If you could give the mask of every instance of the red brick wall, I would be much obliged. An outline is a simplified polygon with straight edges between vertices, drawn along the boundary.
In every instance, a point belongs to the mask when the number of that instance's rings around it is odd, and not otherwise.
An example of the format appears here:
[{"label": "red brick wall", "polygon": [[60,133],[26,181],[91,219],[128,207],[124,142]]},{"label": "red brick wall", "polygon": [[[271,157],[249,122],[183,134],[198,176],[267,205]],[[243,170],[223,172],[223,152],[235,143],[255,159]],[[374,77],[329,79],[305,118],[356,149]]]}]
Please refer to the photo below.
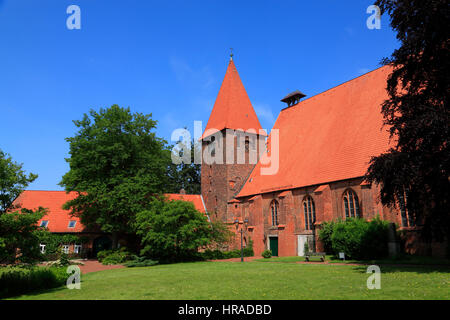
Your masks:
[{"label": "red brick wall", "polygon": [[[269,237],[278,236],[278,250],[279,256],[295,256],[298,252],[298,235],[312,235],[312,230],[305,230],[305,221],[303,209],[303,201],[306,196],[311,196],[314,200],[316,211],[316,251],[323,251],[323,244],[319,241],[318,236],[321,222],[339,219],[345,219],[345,212],[343,204],[343,196],[346,190],[351,189],[356,193],[359,201],[360,213],[362,217],[369,220],[374,218],[378,215],[383,219],[393,222],[401,226],[401,214],[396,210],[382,206],[379,197],[379,186],[364,184],[363,179],[358,178],[335,182],[323,185],[262,194],[232,201],[254,166],[247,164],[224,165],[202,166],[202,193],[208,210],[212,218],[217,218],[230,223],[230,227],[235,233],[235,238],[229,249],[235,249],[240,247],[240,228],[244,228],[244,236],[248,241],[252,239],[255,254],[260,255],[265,250],[269,248]],[[410,233],[404,240],[406,252],[414,254],[431,254],[441,256],[445,256],[445,245],[435,243],[427,245],[418,240],[414,233]],[[279,226],[272,226],[270,205],[273,200],[278,201],[279,205],[278,219]],[[249,220],[247,226],[242,222],[247,218]],[[232,224],[235,219],[240,220],[239,224]],[[217,197],[217,204],[212,200]],[[213,212],[217,212],[217,216]]]},{"label": "red brick wall", "polygon": [[[219,133],[215,134],[216,143],[222,134],[223,138],[222,151],[223,164],[209,164],[202,163],[201,174],[202,195],[204,199],[206,207],[212,219],[218,219],[224,222],[232,222],[233,217],[233,213],[228,211],[228,202],[233,199],[242,187],[255,165],[254,163],[250,163],[250,152],[256,153],[256,162],[258,158],[259,151],[259,143],[265,138],[258,135],[247,134],[251,140],[255,138],[256,148],[254,152],[252,149],[246,150],[244,141],[240,141],[240,149],[238,150],[236,133],[232,130],[223,130]],[[243,164],[238,164],[238,151],[245,149],[245,159]],[[234,138],[233,150],[227,149],[226,139],[230,137]],[[208,145],[208,141],[203,141],[202,146],[203,156],[207,151]],[[234,154],[234,161],[230,164],[226,164],[227,154],[229,158],[231,154]],[[220,151],[220,148],[215,149]]]},{"label": "red brick wall", "polygon": [[[274,192],[241,199],[242,203],[230,203],[228,209],[234,217],[245,220],[245,212],[248,212],[249,222],[245,235],[253,240],[255,254],[259,255],[268,248],[268,236],[278,236],[279,256],[297,256],[297,235],[312,235],[312,230],[305,230],[305,221],[302,202],[307,195],[313,198],[316,210],[316,224],[326,221],[345,218],[345,213],[343,205],[343,193],[350,188],[357,194],[362,216],[366,219],[372,219],[377,215],[387,220],[400,224],[401,220],[399,214],[395,211],[382,206],[378,198],[379,188],[362,184],[362,177],[345,181],[334,182],[326,185],[295,189],[282,192]],[[272,227],[270,207],[272,200],[277,200],[279,204],[279,227]],[[316,230],[316,251],[322,251],[323,247],[318,238],[319,225]]]}]

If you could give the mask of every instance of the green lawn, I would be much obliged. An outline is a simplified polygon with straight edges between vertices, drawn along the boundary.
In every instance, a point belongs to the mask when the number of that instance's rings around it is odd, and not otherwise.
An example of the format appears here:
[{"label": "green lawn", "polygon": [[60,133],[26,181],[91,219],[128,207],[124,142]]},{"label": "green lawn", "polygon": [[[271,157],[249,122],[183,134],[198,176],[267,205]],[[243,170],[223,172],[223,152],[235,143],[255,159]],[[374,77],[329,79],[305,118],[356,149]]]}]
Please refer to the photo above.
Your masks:
[{"label": "green lawn", "polygon": [[321,299],[450,299],[450,269],[446,267],[381,267],[381,290],[368,290],[366,286],[368,275],[365,267],[330,265],[310,265],[290,263],[271,263],[249,262],[244,263],[228,262],[197,262],[139,268],[126,268],[90,273],[82,276],[81,290],[71,290],[64,288],[54,289],[46,292],[18,297],[19,299],[184,299],[189,300],[194,299]]},{"label": "green lawn", "polygon": [[[346,260],[344,261],[335,257],[331,255],[327,255],[325,260],[329,263],[363,264],[390,265],[415,265],[446,266],[450,267],[450,259],[444,259],[431,257],[419,256],[411,256],[407,255],[396,258],[390,258],[375,260],[369,260],[365,261],[359,260]],[[287,263],[304,262],[306,258],[297,256],[292,256],[288,257],[272,257],[268,259],[259,259],[255,261],[262,262],[280,262]],[[320,257],[311,257],[309,261],[316,262],[320,262]]]}]

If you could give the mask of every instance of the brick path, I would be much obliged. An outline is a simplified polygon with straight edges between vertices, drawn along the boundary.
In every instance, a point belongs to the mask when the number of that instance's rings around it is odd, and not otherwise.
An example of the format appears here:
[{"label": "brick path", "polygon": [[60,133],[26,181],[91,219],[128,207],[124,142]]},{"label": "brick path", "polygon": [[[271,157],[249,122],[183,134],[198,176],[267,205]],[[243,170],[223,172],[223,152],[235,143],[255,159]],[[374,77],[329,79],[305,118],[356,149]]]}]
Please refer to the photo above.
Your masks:
[{"label": "brick path", "polygon": [[122,265],[104,265],[99,262],[96,260],[82,260],[83,265],[79,265],[81,272],[84,274],[92,272],[107,270],[123,268],[125,267]]}]

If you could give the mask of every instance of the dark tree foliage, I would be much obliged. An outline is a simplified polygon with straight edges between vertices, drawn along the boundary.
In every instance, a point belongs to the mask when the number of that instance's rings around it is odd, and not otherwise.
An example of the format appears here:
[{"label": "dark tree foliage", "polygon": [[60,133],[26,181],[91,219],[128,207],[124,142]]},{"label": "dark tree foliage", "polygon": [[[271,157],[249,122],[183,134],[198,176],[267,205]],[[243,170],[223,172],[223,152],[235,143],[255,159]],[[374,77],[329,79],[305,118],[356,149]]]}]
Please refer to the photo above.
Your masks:
[{"label": "dark tree foliage", "polygon": [[170,152],[166,148],[166,141],[157,137],[154,132],[157,122],[151,119],[151,114],[131,113],[129,108],[124,108],[114,105],[107,109],[102,109],[98,112],[91,110],[89,115],[85,114],[82,120],[73,122],[79,129],[75,136],[66,139],[70,144],[70,158],[66,159],[70,166],[70,171],[64,175],[60,184],[67,191],[75,191],[79,194],[77,198],[64,204],[66,209],[70,209],[73,214],[81,217],[81,222],[89,227],[99,226],[103,232],[109,232],[113,234],[113,246],[116,247],[119,234],[129,234],[134,231],[132,227],[136,214],[149,206],[154,196],[162,193],[167,185],[167,168],[170,163]]},{"label": "dark tree foliage", "polygon": [[[194,163],[194,155],[196,151],[201,153],[201,145],[193,140],[191,143],[190,151],[191,155],[190,159],[191,159],[190,163],[185,163],[183,162],[179,164],[171,163],[168,169],[168,173],[169,183],[167,187],[167,192],[172,193],[179,193],[181,189],[185,190],[187,194],[201,194],[201,164]],[[175,147],[172,152],[179,152],[179,156],[182,157],[183,151],[187,149],[183,147],[179,148]]]},{"label": "dark tree foliage", "polygon": [[421,226],[422,234],[427,241],[433,240],[442,241],[450,234],[449,212],[450,188],[450,129],[450,111],[448,105],[450,75],[449,64],[450,59],[449,50],[450,13],[448,0],[410,0],[406,1],[396,0],[380,0],[375,3],[380,7],[382,12],[389,15],[392,28],[397,32],[397,37],[402,45],[388,58],[384,58],[383,63],[393,66],[393,71],[388,80],[387,87],[389,98],[381,105],[385,123],[390,129],[391,136],[397,144],[386,153],[372,159],[367,174],[368,180],[381,184],[381,197],[382,203],[391,207],[406,202],[406,207],[416,225]]}]

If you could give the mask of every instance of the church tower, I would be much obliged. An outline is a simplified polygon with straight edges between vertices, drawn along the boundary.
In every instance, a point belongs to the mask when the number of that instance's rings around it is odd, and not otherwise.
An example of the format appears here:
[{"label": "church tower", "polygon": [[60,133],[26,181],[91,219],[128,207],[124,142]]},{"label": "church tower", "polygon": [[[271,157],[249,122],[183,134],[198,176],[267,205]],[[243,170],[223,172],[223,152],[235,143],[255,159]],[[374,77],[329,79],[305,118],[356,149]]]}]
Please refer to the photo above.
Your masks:
[{"label": "church tower", "polygon": [[232,222],[233,214],[227,211],[228,203],[238,194],[265,149],[265,139],[268,135],[262,128],[244,87],[242,83],[231,55],[227,70],[209,119],[202,137],[202,151],[201,184],[202,194],[205,204],[210,216],[213,220],[220,220],[224,222]]}]

